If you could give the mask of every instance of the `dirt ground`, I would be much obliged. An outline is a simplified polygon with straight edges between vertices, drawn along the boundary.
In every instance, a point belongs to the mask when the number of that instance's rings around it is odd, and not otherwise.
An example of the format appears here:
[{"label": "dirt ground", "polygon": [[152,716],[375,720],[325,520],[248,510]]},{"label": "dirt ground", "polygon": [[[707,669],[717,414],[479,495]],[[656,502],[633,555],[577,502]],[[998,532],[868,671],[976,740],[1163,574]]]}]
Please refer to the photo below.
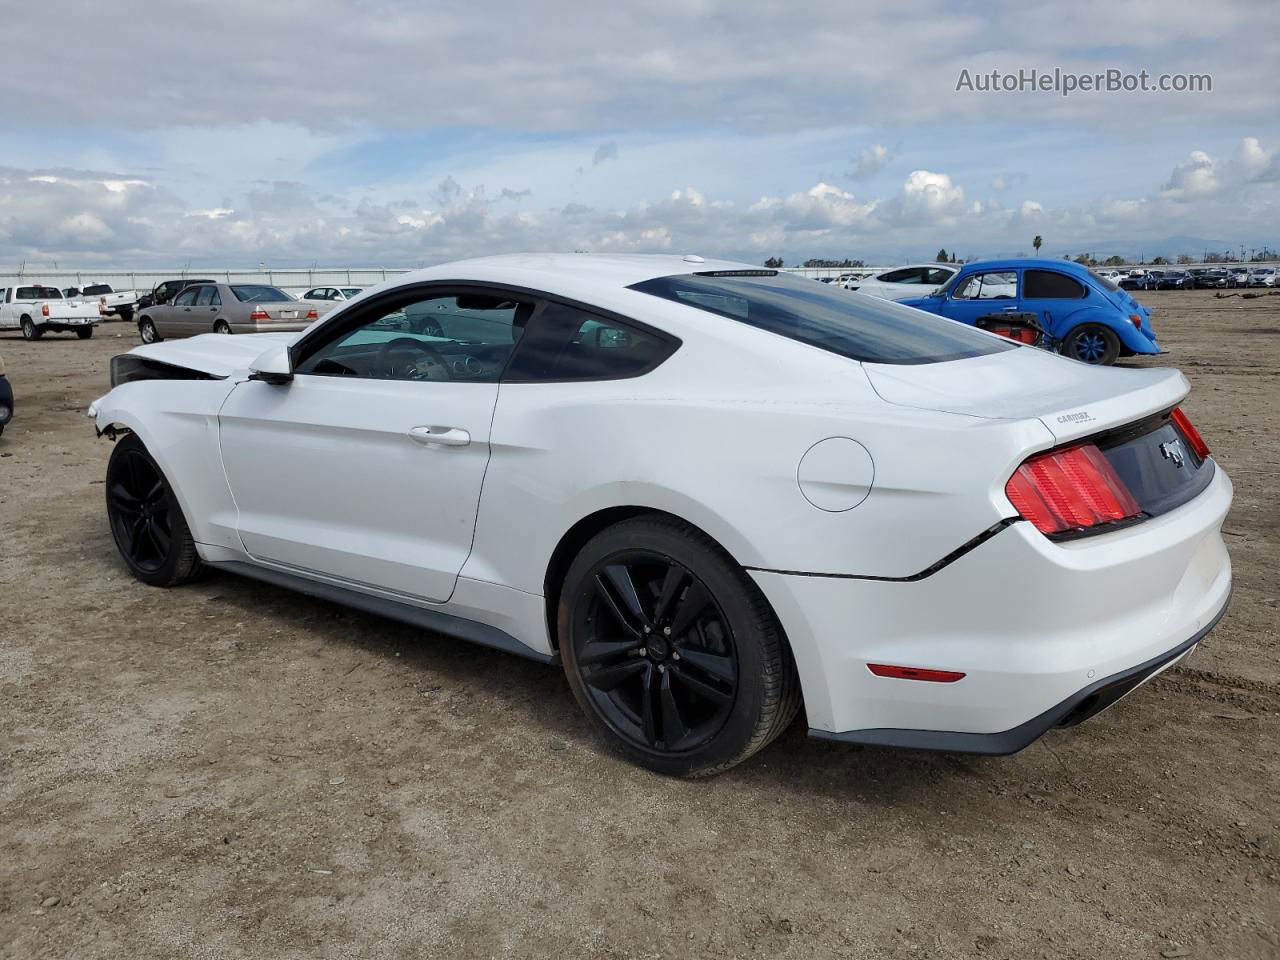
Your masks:
[{"label": "dirt ground", "polygon": [[1280,327],[1280,298],[1214,300],[1212,292],[1145,294],[1169,354],[1149,362],[1180,366],[1195,385],[1186,407],[1237,486],[1226,528],[1237,577],[1230,613],[1191,659],[1079,729],[1053,733],[1015,757],[987,759],[840,746],[808,739],[800,723],[753,761],[708,782],[666,780],[621,763],[589,735],[559,671],[224,574],[172,592],[145,587],[128,577],[105,527],[102,480],[110,443],[96,439],[83,409],[108,386],[108,358],[136,344],[132,329],[110,323],[88,343],[60,334],[36,343],[0,336],[19,411],[0,447],[0,958],[118,958],[563,957],[1260,958],[1280,956]]}]

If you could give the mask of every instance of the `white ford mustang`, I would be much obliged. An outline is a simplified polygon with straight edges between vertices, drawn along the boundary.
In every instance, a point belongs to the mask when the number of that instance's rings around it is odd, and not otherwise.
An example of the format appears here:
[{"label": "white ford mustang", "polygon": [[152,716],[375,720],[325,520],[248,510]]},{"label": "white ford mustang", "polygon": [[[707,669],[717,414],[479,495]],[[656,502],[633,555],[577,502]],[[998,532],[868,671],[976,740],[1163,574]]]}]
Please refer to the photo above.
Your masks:
[{"label": "white ford mustang", "polygon": [[521,254],[447,264],[403,276],[342,305],[299,335],[208,336],[139,347],[112,360],[113,389],[90,408],[100,432],[116,440],[105,479],[109,525],[129,570],[148,585],[177,586],[207,568],[243,574],[547,662],[559,661],[591,724],[632,760],[663,773],[694,775],[723,770],[770,743],[803,707],[811,734],[845,742],[991,753],[1014,753],[1051,728],[1085,720],[1186,654],[1225,612],[1231,565],[1220,534],[1232,486],[1180,408],[1189,384],[1176,370],[1094,368],[909,308],[766,270],[691,258]]}]

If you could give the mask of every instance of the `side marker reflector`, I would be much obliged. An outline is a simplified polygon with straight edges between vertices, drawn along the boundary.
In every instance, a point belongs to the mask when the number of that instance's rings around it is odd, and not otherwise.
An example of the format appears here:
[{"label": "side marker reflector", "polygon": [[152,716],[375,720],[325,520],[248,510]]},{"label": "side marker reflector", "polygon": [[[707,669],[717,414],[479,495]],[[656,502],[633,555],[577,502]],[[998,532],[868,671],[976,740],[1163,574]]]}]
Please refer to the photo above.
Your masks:
[{"label": "side marker reflector", "polygon": [[868,668],[875,675],[881,677],[943,683],[951,683],[962,679],[966,674],[962,672],[915,668],[911,667],[869,663]]}]

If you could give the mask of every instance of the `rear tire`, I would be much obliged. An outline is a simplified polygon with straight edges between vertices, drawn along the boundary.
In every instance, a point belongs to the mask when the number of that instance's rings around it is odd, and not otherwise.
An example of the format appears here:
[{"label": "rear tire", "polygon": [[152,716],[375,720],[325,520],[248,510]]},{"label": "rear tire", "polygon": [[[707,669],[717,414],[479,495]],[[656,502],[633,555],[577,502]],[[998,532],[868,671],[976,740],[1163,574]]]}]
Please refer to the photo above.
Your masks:
[{"label": "rear tire", "polygon": [[706,535],[675,518],[650,515],[624,521],[601,532],[584,546],[567,571],[558,610],[559,645],[568,684],[592,727],[611,747],[636,764],[662,774],[687,777],[712,775],[734,766],[769,744],[791,723],[800,707],[799,680],[782,630],[761,591],[740,566]]},{"label": "rear tire", "polygon": [[118,442],[112,452],[107,468],[105,487],[109,527],[125,564],[136,579],[153,586],[168,587],[187,583],[199,576],[203,567],[179,504],[163,472],[136,435],[129,434]]},{"label": "rear tire", "polygon": [[43,338],[45,330],[40,326],[36,325],[28,315],[21,318],[20,325],[24,339],[31,341],[37,341]]},{"label": "rear tire", "polygon": [[91,326],[76,329],[75,333],[78,338],[84,340],[90,339],[93,335],[95,329]]},{"label": "rear tire", "polygon": [[1063,341],[1061,349],[1062,354],[1078,361],[1093,365],[1112,365],[1119,356],[1121,345],[1118,335],[1112,329],[1100,324],[1092,323],[1082,325],[1072,330]]},{"label": "rear tire", "polygon": [[224,335],[231,335],[233,332],[228,323],[224,320],[220,320],[215,323],[213,330],[214,333]]},{"label": "rear tire", "polygon": [[139,321],[138,326],[139,334],[142,341],[145,344],[161,342],[163,338],[159,335],[151,318],[143,316]]}]

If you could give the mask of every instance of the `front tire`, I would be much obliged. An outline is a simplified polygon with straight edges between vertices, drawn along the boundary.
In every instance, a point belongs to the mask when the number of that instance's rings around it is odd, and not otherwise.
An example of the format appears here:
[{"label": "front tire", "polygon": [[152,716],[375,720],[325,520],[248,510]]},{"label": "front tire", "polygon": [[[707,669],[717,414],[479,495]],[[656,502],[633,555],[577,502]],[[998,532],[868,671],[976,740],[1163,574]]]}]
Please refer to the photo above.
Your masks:
[{"label": "front tire", "polygon": [[148,317],[142,317],[138,324],[139,335],[144,344],[156,343],[162,340],[156,329],[153,321]]},{"label": "front tire", "polygon": [[589,541],[571,564],[563,585],[558,612],[560,651],[569,685],[593,728],[617,751],[639,765],[669,776],[705,776],[729,769],[767,745],[789,726],[800,706],[799,682],[783,632],[762,593],[742,568],[705,534],[674,518],[644,515],[612,526]]},{"label": "front tire", "polygon": [[190,582],[202,572],[202,565],[181,509],[163,472],[136,435],[129,434],[116,444],[108,464],[105,484],[108,521],[114,539],[122,557],[134,577],[152,586],[168,587]]},{"label": "front tire", "polygon": [[76,336],[80,339],[85,340],[90,339],[93,335],[94,329],[91,325],[90,327],[84,327],[76,329]]},{"label": "front tire", "polygon": [[1121,345],[1118,335],[1111,329],[1100,324],[1083,324],[1070,332],[1062,343],[1061,353],[1071,358],[1092,365],[1112,365],[1119,356]]},{"label": "front tire", "polygon": [[21,318],[20,324],[23,337],[29,341],[37,341],[43,338],[44,330],[41,326],[36,325],[28,315]]}]

